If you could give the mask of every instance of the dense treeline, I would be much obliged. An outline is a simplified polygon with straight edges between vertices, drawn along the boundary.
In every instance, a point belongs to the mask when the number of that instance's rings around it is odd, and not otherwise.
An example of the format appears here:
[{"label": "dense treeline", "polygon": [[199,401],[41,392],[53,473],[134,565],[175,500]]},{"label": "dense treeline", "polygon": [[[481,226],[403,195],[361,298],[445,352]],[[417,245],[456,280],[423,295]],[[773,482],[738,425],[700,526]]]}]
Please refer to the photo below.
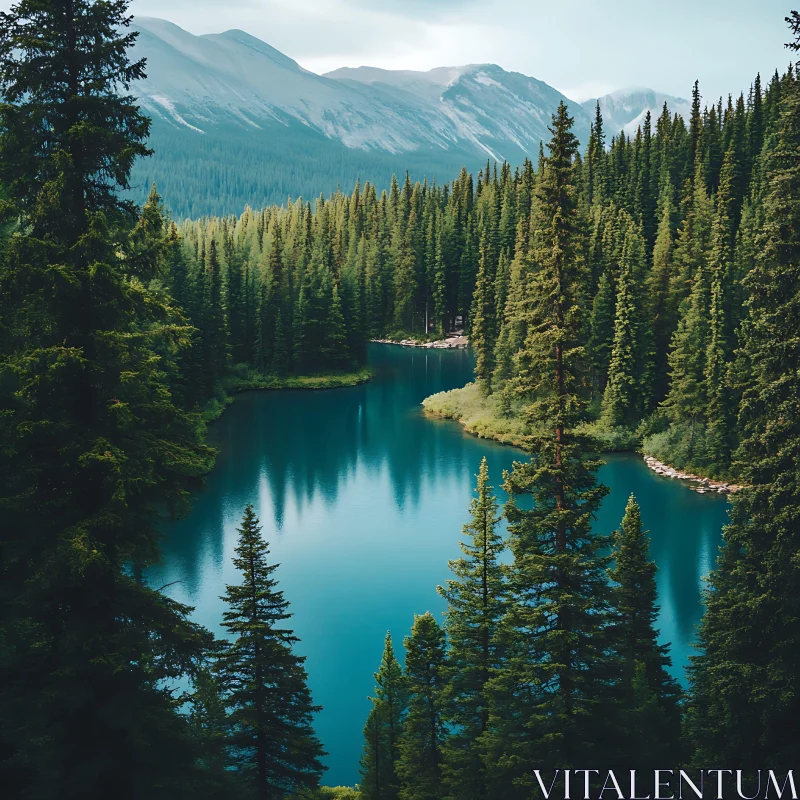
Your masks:
[{"label": "dense treeline", "polygon": [[[599,113],[583,158],[565,107],[559,109],[537,167],[486,166],[475,181],[465,170],[451,185],[395,183],[380,196],[371,185],[324,200],[175,225],[166,218],[155,189],[142,210],[122,199],[135,158],[147,155],[149,121],[119,89],[141,78],[145,66],[127,59],[133,39],[125,0],[23,0],[0,16],[0,243],[0,782],[10,796],[43,800],[310,796],[320,780],[322,748],[311,729],[315,708],[254,509],[244,513],[234,562],[242,582],[227,587],[224,642],[188,620],[190,611],[146,584],[144,570],[158,555],[157,516],[180,511],[213,463],[199,410],[237,369],[275,375],[347,369],[364,361],[366,339],[388,333],[438,334],[460,324],[471,332],[481,390],[523,421],[531,455],[506,477],[508,542],[497,534],[499,511],[483,465],[460,560],[452,562],[443,627],[429,614],[415,618],[402,667],[388,636],[365,734],[362,798],[528,798],[537,791],[532,765],[627,767],[690,763],[790,769],[798,751],[798,507],[798,300],[800,288],[800,86],[793,68],[736,101],[703,108],[697,86],[689,125],[666,111],[633,139],[605,137]],[[711,585],[687,698],[668,675],[669,655],[657,642],[654,570],[634,498],[611,542],[589,529],[606,489],[596,482],[593,431],[630,431],[638,428],[685,462],[744,478]],[[800,48],[800,15],[789,19]]]},{"label": "dense treeline", "polygon": [[[758,76],[748,95],[702,107],[699,86],[694,86],[691,119],[671,117],[666,107],[656,121],[647,116],[635,137],[612,136],[608,147],[599,108],[583,160],[577,154],[571,166],[578,228],[573,257],[584,266],[574,300],[581,312],[580,365],[576,378],[590,404],[590,415],[607,442],[629,445],[644,437],[646,450],[676,466],[724,476],[737,472],[731,458],[742,436],[736,412],[750,376],[737,359],[738,338],[746,323],[750,289],[747,279],[758,254],[757,241],[764,222],[765,171],[781,125],[782,111],[797,86],[792,67],[781,77],[776,73],[765,90]],[[488,225],[472,308],[472,343],[478,358],[476,377],[485,394],[498,393],[500,413],[514,413],[517,380],[525,367],[520,360],[530,328],[525,315],[540,262],[536,250],[538,199],[533,200],[530,219],[519,218],[514,248],[506,248],[499,223]],[[538,172],[533,197],[540,193]]]},{"label": "dense treeline", "polygon": [[[373,185],[357,186],[350,196],[339,192],[312,205],[300,200],[288,206],[272,206],[258,212],[248,209],[239,217],[207,218],[168,227],[154,189],[143,210],[166,255],[159,259],[171,294],[198,330],[194,368],[187,363],[185,371],[193,396],[212,391],[220,374],[231,364],[245,364],[280,374],[344,367],[364,362],[367,339],[382,336],[439,335],[468,321],[479,263],[479,242],[492,217],[488,187],[504,181],[510,198],[517,182],[531,189],[535,178],[530,162],[514,178],[507,164],[484,188],[480,178],[477,198],[472,176],[464,170],[456,181],[443,187],[394,179],[389,190],[378,195]],[[513,243],[516,217],[509,210],[503,224],[506,243]]]}]

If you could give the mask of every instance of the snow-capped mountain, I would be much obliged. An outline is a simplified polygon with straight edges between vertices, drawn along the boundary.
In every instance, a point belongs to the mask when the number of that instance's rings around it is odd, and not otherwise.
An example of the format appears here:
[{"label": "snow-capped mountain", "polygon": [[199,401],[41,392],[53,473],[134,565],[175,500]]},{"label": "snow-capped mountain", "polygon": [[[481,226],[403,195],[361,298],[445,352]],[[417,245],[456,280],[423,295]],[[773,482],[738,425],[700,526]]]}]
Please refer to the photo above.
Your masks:
[{"label": "snow-capped mountain", "polygon": [[493,64],[476,64],[458,67],[442,67],[426,72],[380,70],[368,67],[339,69],[326,75],[348,86],[369,86],[378,94],[399,103],[414,102],[425,109],[427,119],[434,117],[440,120],[439,127],[452,140],[482,149],[492,158],[508,158],[509,149],[534,156],[542,139],[548,137],[547,126],[551,120],[551,116],[562,100],[566,103],[575,119],[578,136],[583,139],[588,130],[588,116],[581,107],[544,82],[518,73],[508,72]]},{"label": "snow-capped mountain", "polygon": [[628,136],[635,136],[638,127],[644,123],[647,111],[651,112],[653,127],[666,102],[671,114],[677,113],[687,119],[691,109],[691,102],[684,99],[660,93],[647,88],[632,87],[615,91],[599,98],[585,101],[582,105],[587,112],[594,116],[596,105],[599,102],[607,138],[618,135],[621,130]]},{"label": "snow-capped mountain", "polygon": [[397,153],[426,149],[471,151],[498,160],[519,158],[521,154],[535,156],[551,115],[561,100],[565,100],[576,119],[576,130],[582,139],[588,130],[589,117],[579,104],[574,103],[543,82],[487,64],[438,69],[423,73],[386,71],[367,68],[339,70],[322,76],[309,72],[271,46],[240,30],[230,30],[220,34],[196,36],[165,20],[140,17],[134,22],[140,32],[134,56],[147,58],[147,79],[134,86],[141,103],[153,116],[199,134],[220,123],[233,121],[254,129],[301,124],[349,147]]}]

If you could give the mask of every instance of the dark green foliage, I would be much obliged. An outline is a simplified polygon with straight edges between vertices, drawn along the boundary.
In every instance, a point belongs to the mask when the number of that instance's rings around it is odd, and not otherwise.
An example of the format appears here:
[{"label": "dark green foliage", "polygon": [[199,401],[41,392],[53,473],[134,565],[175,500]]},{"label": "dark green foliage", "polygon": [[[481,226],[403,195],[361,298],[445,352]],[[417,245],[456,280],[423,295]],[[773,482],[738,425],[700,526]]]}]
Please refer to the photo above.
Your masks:
[{"label": "dark green foliage", "polygon": [[400,789],[400,781],[397,771],[398,760],[400,756],[400,742],[408,701],[408,692],[406,679],[394,654],[391,636],[387,631],[380,668],[376,674],[375,697],[371,698],[373,706],[364,729],[365,743],[361,764],[361,792],[365,800],[398,800]]},{"label": "dark green foliage", "polygon": [[[678,690],[656,636],[654,567],[633,499],[615,539],[614,567],[607,574],[606,540],[589,529],[603,494],[582,424],[594,413],[608,429],[648,420],[646,450],[660,445],[667,461],[744,479],[707,599],[686,724],[697,763],[790,769],[800,740],[798,700],[798,399],[800,103],[796,68],[764,85],[758,75],[747,97],[703,109],[697,83],[688,122],[664,110],[653,127],[649,114],[635,135],[606,138],[598,107],[583,160],[564,106],[554,118],[549,152],[515,170],[486,163],[475,180],[466,168],[446,186],[395,179],[381,195],[370,182],[322,199],[173,225],[153,185],[141,210],[125,200],[133,163],[146,154],[150,124],[127,91],[145,71],[125,55],[133,40],[123,0],[22,0],[0,19],[0,509],[0,782],[8,795],[46,800],[337,796],[318,787],[323,752],[312,731],[313,706],[283,599],[252,507],[245,513],[236,560],[244,583],[227,588],[225,624],[235,640],[222,646],[187,619],[191,611],[143,585],[143,569],[158,557],[157,514],[180,512],[214,461],[197,408],[216,401],[233,374],[256,367],[266,379],[360,366],[370,336],[445,333],[459,323],[471,334],[481,388],[499,394],[502,414],[522,413],[531,461],[516,464],[506,481],[512,565],[501,568],[497,511],[483,463],[463,557],[454,563],[444,632],[429,613],[415,620],[403,674],[388,636],[365,733],[362,797],[388,800],[527,799],[534,787],[530,765],[681,763]],[[263,164],[247,185],[221,187],[208,166],[219,138],[199,141],[191,172],[225,209],[245,196],[263,200]],[[155,164],[173,196],[189,184],[187,164]],[[253,144],[237,140],[232,150],[247,167]],[[184,191],[187,209],[210,198]],[[797,37],[800,19],[794,11],[787,21]]]},{"label": "dark green foliage", "polygon": [[649,558],[649,540],[642,526],[639,506],[631,494],[620,528],[613,536],[613,568],[608,571],[613,584],[613,603],[616,615],[613,627],[618,649],[623,657],[625,666],[623,684],[630,710],[625,729],[628,739],[626,750],[630,765],[640,768],[655,768],[657,763],[680,763],[680,746],[681,733],[679,700],[681,695],[680,687],[667,671],[671,664],[668,647],[657,644],[658,631],[654,628],[659,608],[656,603],[655,565]]},{"label": "dark green foliage", "polygon": [[268,544],[262,540],[260,524],[251,506],[247,506],[242,520],[234,563],[243,578],[241,584],[227,586],[223,597],[228,607],[223,616],[223,625],[234,638],[222,652],[216,665],[225,705],[229,711],[226,722],[229,730],[226,744],[230,760],[253,797],[264,799],[286,797],[298,790],[316,787],[324,768],[319,759],[324,753],[312,730],[313,715],[321,709],[312,705],[302,658],[293,654],[292,647],[298,640],[284,623],[290,616],[288,605],[273,576],[278,565],[268,563]]},{"label": "dark green foliage", "polygon": [[203,770],[203,779],[204,783],[203,796],[221,800],[241,790],[237,774],[228,770],[227,739],[229,729],[225,705],[218,680],[209,668],[200,668],[194,677],[194,686],[190,699],[189,724],[191,734],[197,743],[199,762]]},{"label": "dark green foliage", "polygon": [[[739,417],[743,440],[737,455],[737,466],[751,487],[736,496],[731,525],[725,530],[725,543],[706,598],[707,610],[700,631],[702,650],[691,666],[692,696],[689,721],[698,762],[712,759],[740,764],[745,768],[764,763],[777,770],[790,768],[797,755],[800,686],[795,665],[800,637],[798,606],[800,579],[797,556],[800,526],[797,469],[800,434],[797,409],[800,368],[796,338],[800,317],[800,92],[796,81],[783,87],[775,125],[762,158],[764,221],[756,236],[754,265],[744,282],[749,295],[747,315],[740,334],[741,374],[745,379]],[[797,15],[792,20],[797,35]]]},{"label": "dark green foliage", "polygon": [[[514,562],[510,577],[511,605],[503,626],[507,650],[506,661],[491,680],[489,731],[485,739],[492,797],[529,798],[536,782],[529,768],[532,763],[607,763],[610,754],[611,694],[608,688],[618,669],[605,637],[610,610],[601,537],[590,535],[589,524],[606,490],[595,483],[593,462],[586,458],[586,443],[574,430],[582,415],[582,403],[577,393],[581,296],[585,273],[582,237],[572,166],[578,147],[564,106],[554,115],[549,153],[537,186],[531,233],[531,252],[540,269],[530,275],[527,336],[519,358],[520,370],[514,386],[525,403],[523,413],[529,427],[532,456],[529,462],[516,464],[506,483],[512,498],[506,509]],[[515,500],[521,494],[533,497],[533,510]]]},{"label": "dark green foliage", "polygon": [[481,246],[481,252],[474,296],[472,305],[470,338],[476,357],[476,365],[475,369],[476,379],[486,395],[491,393],[491,378],[494,365],[495,326],[494,317],[495,300],[490,262],[491,256],[488,245],[485,240]]},{"label": "dark green foliage", "polygon": [[593,303],[590,324],[590,337],[588,347],[591,363],[591,385],[593,395],[598,393],[602,396],[606,386],[614,338],[615,326],[615,307],[614,286],[609,273],[605,272],[601,275]]},{"label": "dark green foliage", "polygon": [[471,504],[472,521],[463,528],[468,542],[461,542],[463,557],[449,564],[455,577],[438,590],[448,603],[445,626],[449,644],[447,678],[444,694],[444,713],[451,733],[443,746],[445,784],[448,795],[466,800],[487,797],[482,735],[488,730],[489,707],[487,686],[490,678],[502,663],[502,647],[499,638],[500,622],[506,610],[507,589],[504,570],[498,559],[506,546],[497,530],[499,520],[497,503],[489,483],[488,465],[485,457],[481,463],[475,497]]},{"label": "dark green foliage", "polygon": [[200,778],[187,720],[176,713],[179,701],[167,687],[193,671],[207,643],[207,634],[187,621],[188,610],[143,585],[134,576],[157,555],[155,508],[180,508],[213,462],[213,452],[203,445],[201,420],[175,405],[170,389],[172,363],[189,338],[184,318],[149,281],[158,274],[158,202],[154,195],[137,226],[133,207],[119,200],[116,191],[126,187],[133,158],[145,154],[148,122],[117,89],[141,76],[142,64],[130,64],[125,53],[131,42],[125,2],[52,2],[25,0],[0,17],[0,180],[8,190],[3,212],[20,220],[0,261],[0,406],[3,447],[0,456],[0,563],[3,696],[0,700],[0,780],[9,796],[46,798],[173,798],[192,795]]},{"label": "dark green foliage", "polygon": [[638,226],[629,220],[625,233],[618,274],[614,328],[607,381],[602,402],[602,422],[611,428],[623,425],[630,425],[641,417],[652,379],[648,367],[649,353],[647,343],[648,339],[645,327],[640,322],[642,299],[641,284],[644,271],[644,255],[645,243]]},{"label": "dark green foliage", "polygon": [[443,715],[442,692],[445,680],[445,634],[429,612],[416,617],[410,635],[404,642],[406,651],[405,676],[408,695],[408,710],[403,723],[396,771],[401,783],[400,800],[441,800],[443,792],[442,783],[442,747],[446,733]]}]

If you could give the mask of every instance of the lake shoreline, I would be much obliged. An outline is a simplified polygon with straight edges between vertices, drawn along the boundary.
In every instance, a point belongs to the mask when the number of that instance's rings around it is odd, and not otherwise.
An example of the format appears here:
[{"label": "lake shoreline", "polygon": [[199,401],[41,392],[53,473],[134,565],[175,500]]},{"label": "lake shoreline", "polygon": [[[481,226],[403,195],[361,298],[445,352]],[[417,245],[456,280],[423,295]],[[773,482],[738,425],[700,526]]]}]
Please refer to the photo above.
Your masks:
[{"label": "lake shoreline", "polygon": [[744,488],[741,484],[730,482],[714,480],[710,478],[679,470],[658,460],[652,456],[641,453],[648,468],[655,473],[664,477],[677,479],[684,482],[698,484],[694,486],[686,486],[691,490],[701,494],[709,493],[730,494],[738,492]]},{"label": "lake shoreline", "polygon": [[[525,450],[525,437],[518,419],[501,415],[496,408],[497,402],[489,397],[476,396],[477,388],[473,382],[463,387],[429,396],[422,403],[425,415],[430,418],[454,421],[460,424],[464,432],[472,436]],[[688,489],[699,494],[713,493],[722,494],[733,494],[744,488],[741,484],[730,481],[716,480],[705,476],[683,471],[662,462],[638,448],[632,447],[617,447],[610,445],[600,453],[631,453],[641,456],[648,469],[663,477],[679,480]]]},{"label": "lake shoreline", "polygon": [[231,374],[222,379],[219,386],[223,397],[214,397],[202,412],[203,420],[207,424],[218,420],[239,394],[251,391],[282,391],[289,390],[312,391],[324,391],[348,388],[365,384],[372,380],[376,374],[370,367],[366,366],[354,372],[324,372],[307,375],[289,376],[263,375],[251,369],[242,375]]},{"label": "lake shoreline", "polygon": [[412,338],[401,339],[378,338],[369,340],[373,343],[382,344],[397,345],[405,347],[415,347],[431,349],[465,349],[469,346],[469,341],[467,336],[460,334],[451,334],[444,338],[430,341],[425,341]]}]

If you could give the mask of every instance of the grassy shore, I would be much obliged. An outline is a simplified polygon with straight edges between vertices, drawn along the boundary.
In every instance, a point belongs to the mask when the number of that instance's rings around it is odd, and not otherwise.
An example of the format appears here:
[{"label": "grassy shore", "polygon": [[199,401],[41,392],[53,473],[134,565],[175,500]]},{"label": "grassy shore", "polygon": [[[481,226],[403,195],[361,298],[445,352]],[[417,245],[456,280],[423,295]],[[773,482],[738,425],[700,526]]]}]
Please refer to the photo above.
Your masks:
[{"label": "grassy shore", "polygon": [[[461,423],[467,432],[476,436],[525,449],[528,440],[524,433],[519,413],[519,407],[509,403],[499,394],[485,395],[475,383],[471,383],[462,388],[439,393],[426,398],[422,404],[425,411],[431,417],[455,420]],[[580,432],[590,435],[597,441],[599,450],[603,452],[615,452],[637,450],[641,444],[635,433],[627,428],[602,429],[597,422],[589,422],[581,426]]]},{"label": "grassy shore", "polygon": [[327,372],[302,375],[281,376],[264,374],[252,369],[242,373],[229,375],[223,382],[224,389],[230,393],[238,393],[243,391],[254,390],[303,389],[315,390],[344,388],[362,384],[370,380],[373,376],[372,370],[366,367],[352,372]]},{"label": "grassy shore", "polygon": [[286,389],[305,390],[321,390],[345,388],[363,384],[372,379],[373,371],[366,367],[351,372],[339,371],[320,372],[308,375],[281,376],[262,373],[254,369],[237,365],[221,380],[217,396],[207,404],[203,414],[205,421],[209,422],[219,418],[227,406],[233,402],[234,395],[245,391],[258,390],[282,390]]},{"label": "grassy shore", "polygon": [[475,383],[469,383],[463,388],[437,393],[425,399],[422,404],[425,411],[431,417],[455,420],[461,423],[467,432],[482,438],[495,440],[499,442],[524,448],[526,442],[521,423],[512,408],[510,413],[504,412],[502,405],[502,398],[496,394],[485,396]]}]

